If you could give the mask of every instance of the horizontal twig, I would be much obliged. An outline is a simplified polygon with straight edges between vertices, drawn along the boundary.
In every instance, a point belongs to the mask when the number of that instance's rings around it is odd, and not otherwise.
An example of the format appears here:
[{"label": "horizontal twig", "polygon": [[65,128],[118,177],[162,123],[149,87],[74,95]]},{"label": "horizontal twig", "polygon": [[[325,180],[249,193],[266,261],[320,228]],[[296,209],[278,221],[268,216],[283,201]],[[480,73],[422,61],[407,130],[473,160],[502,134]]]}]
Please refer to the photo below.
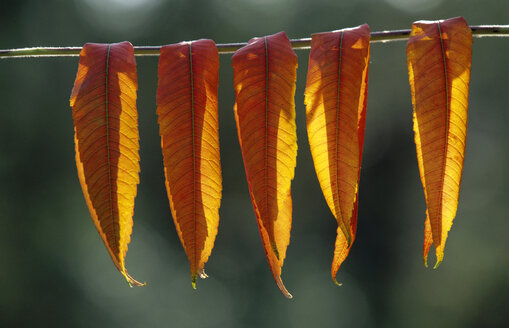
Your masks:
[{"label": "horizontal twig", "polygon": [[[0,58],[4,59],[7,58],[45,57],[64,57],[79,56],[82,47],[36,47],[32,48],[24,48],[0,50]],[[471,26],[472,33],[474,37],[509,37],[509,25],[480,25],[476,26]],[[408,39],[410,34],[410,29],[395,30],[371,32],[371,43],[383,43],[395,41],[403,41]],[[135,46],[134,49],[135,56],[159,56],[159,51],[162,46]],[[220,54],[231,54],[248,43],[229,43],[225,44],[216,44]],[[302,38],[300,39],[291,39],[293,49],[310,49],[311,38]]]}]

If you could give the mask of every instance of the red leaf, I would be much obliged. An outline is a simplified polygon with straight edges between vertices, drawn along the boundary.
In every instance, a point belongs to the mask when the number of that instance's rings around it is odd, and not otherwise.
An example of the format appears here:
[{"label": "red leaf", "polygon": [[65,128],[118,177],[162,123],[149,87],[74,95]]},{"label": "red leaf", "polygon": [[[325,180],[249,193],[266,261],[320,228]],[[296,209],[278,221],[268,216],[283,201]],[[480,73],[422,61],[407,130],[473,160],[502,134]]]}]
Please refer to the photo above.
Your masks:
[{"label": "red leaf", "polygon": [[283,285],[280,275],[290,237],[292,214],[291,182],[293,178],[297,152],[294,99],[297,62],[297,58],[285,33],[281,32],[270,36],[251,39],[248,44],[233,55],[234,85],[236,92],[235,115],[240,143],[251,197],[267,259],[276,283],[287,299],[292,297]]},{"label": "red leaf", "polygon": [[197,276],[205,278],[204,266],[211,253],[218,228],[222,183],[219,148],[218,119],[218,104],[217,100],[219,59],[217,48],[212,40],[198,40],[190,43],[186,42],[162,47],[159,62],[159,85],[157,93],[157,110],[164,161],[166,184],[172,214],[179,237],[189,259],[191,268],[192,283],[194,288]]},{"label": "red leaf", "polygon": [[81,49],[78,72],[70,100],[75,128],[76,160],[79,178],[89,211],[95,225],[116,267],[126,278],[130,285],[143,285],[127,274],[124,261],[132,231],[134,204],[139,178],[138,132],[136,102],[137,78],[133,47],[128,41],[114,44],[100,44],[88,43]]},{"label": "red leaf", "polygon": [[305,96],[308,137],[316,171],[323,193],[330,208],[338,223],[337,236],[331,273],[336,284],[336,273],[348,254],[355,238],[357,221],[357,201],[364,136],[367,93],[367,82],[369,63],[370,28],[366,24],[359,27],[332,32],[313,34],[312,39]]},{"label": "red leaf", "polygon": [[407,46],[407,60],[412,97],[415,139],[419,169],[427,205],[423,254],[425,265],[427,265],[427,257],[431,244],[434,243],[437,259],[435,268],[443,261],[445,243],[457,210],[466,143],[468,111],[468,95],[470,75],[472,37],[470,28],[462,16],[442,21],[417,21],[412,26],[412,31]]}]

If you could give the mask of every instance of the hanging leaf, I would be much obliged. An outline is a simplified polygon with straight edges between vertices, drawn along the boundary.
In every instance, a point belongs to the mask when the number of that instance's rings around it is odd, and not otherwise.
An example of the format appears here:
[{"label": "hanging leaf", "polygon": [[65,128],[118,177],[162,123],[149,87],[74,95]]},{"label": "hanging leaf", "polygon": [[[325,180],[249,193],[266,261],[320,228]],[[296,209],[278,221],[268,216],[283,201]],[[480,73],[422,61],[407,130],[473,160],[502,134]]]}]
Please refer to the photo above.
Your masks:
[{"label": "hanging leaf", "polygon": [[413,116],[416,148],[420,174],[424,190],[427,207],[423,257],[426,266],[428,252],[432,242],[435,248],[437,260],[435,268],[443,261],[445,243],[454,218],[456,214],[464,159],[467,128],[467,113],[469,81],[470,77],[472,36],[470,28],[462,17],[440,21],[419,21],[414,23],[407,47],[407,59],[414,111]]},{"label": "hanging leaf", "polygon": [[292,297],[284,286],[280,276],[290,238],[292,214],[291,182],[293,178],[297,152],[294,99],[297,62],[297,58],[285,33],[281,32],[270,36],[251,39],[248,44],[233,55],[234,83],[236,94],[236,101],[234,109],[240,143],[251,197],[260,233],[270,267],[275,280],[282,293],[288,298]]},{"label": "hanging leaf", "polygon": [[369,26],[365,24],[359,27],[332,32],[313,34],[310,53],[305,97],[308,137],[316,172],[327,203],[338,223],[337,236],[331,273],[333,279],[337,284],[336,275],[342,262],[346,259],[355,238],[357,219],[357,198],[364,137],[368,78],[370,33]]},{"label": "hanging leaf", "polygon": [[125,277],[130,285],[142,285],[128,274],[125,268],[125,257],[132,232],[134,204],[139,178],[139,151],[136,102],[137,78],[133,47],[128,41],[114,44],[101,44],[87,43],[81,50],[78,71],[70,101],[74,121],[77,169],[80,182],[91,217],[116,267]]},{"label": "hanging leaf", "polygon": [[164,161],[164,166],[168,196],[173,217],[178,234],[190,262],[192,283],[194,289],[197,277],[207,278],[203,268],[211,253],[218,228],[222,183],[219,148],[218,121],[218,103],[217,99],[219,59],[217,48],[212,40],[191,41],[162,47],[159,62],[159,84],[157,94],[157,110]]}]

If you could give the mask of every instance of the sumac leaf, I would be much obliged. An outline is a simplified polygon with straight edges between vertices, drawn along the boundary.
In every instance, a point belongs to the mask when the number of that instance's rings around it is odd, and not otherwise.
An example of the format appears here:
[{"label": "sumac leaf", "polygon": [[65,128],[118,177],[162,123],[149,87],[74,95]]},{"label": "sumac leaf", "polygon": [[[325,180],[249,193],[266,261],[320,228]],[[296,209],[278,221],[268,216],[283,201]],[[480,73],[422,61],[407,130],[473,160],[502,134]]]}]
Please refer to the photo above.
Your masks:
[{"label": "sumac leaf", "polygon": [[218,103],[217,99],[219,59],[217,48],[212,40],[199,40],[165,46],[161,48],[159,63],[159,83],[157,93],[157,114],[160,127],[161,145],[163,151],[166,186],[172,214],[177,231],[190,263],[192,282],[194,289],[197,276],[205,278],[204,266],[210,256],[218,230],[219,216],[218,212],[221,200],[222,182],[220,162],[218,124]]},{"label": "sumac leaf", "polygon": [[338,223],[337,236],[331,273],[333,279],[337,284],[336,275],[342,262],[346,259],[355,238],[357,221],[357,213],[358,189],[364,138],[368,77],[370,42],[370,28],[366,24],[359,27],[332,32],[313,34],[312,38],[305,96],[308,137],[316,172],[327,203]]},{"label": "sumac leaf", "polygon": [[278,286],[287,299],[292,297],[284,286],[280,276],[290,238],[292,215],[291,182],[293,178],[297,152],[294,99],[297,62],[297,58],[285,33],[281,32],[270,36],[251,39],[248,44],[233,54],[234,82],[236,101],[234,109],[240,143],[251,197],[261,237],[270,268]]},{"label": "sumac leaf", "polygon": [[467,113],[469,82],[470,78],[472,37],[470,28],[462,17],[458,17],[441,21],[419,21],[412,24],[412,31],[407,46],[407,60],[412,97],[415,139],[419,169],[427,206],[423,257],[426,266],[429,249],[433,242],[437,259],[435,269],[443,259],[446,240],[456,214],[464,159],[467,130]]},{"label": "sumac leaf", "polygon": [[134,204],[139,178],[139,141],[136,102],[137,78],[133,47],[128,41],[114,44],[101,44],[87,43],[81,50],[78,70],[70,101],[75,130],[76,162],[80,182],[91,217],[115,265],[126,278],[130,285],[142,285],[128,274],[125,268],[125,257],[132,232]]}]

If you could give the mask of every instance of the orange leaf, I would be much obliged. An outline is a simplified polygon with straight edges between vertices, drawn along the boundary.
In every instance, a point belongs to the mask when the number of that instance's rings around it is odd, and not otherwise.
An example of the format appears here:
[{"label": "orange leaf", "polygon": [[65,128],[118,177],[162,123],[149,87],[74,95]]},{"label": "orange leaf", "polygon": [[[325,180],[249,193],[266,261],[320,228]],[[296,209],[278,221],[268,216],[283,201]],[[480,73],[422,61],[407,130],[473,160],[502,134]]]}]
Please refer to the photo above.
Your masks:
[{"label": "orange leaf", "polygon": [[327,203],[338,223],[337,236],[331,273],[333,279],[337,284],[336,275],[342,262],[346,259],[355,238],[357,219],[357,198],[364,137],[368,70],[369,66],[370,34],[369,26],[365,24],[359,27],[332,32],[313,34],[312,38],[305,97],[308,137],[315,167],[320,184]]},{"label": "orange leaf", "polygon": [[233,55],[234,85],[236,92],[236,101],[234,109],[240,143],[251,197],[257,221],[268,262],[275,280],[282,293],[288,298],[292,297],[283,285],[280,275],[290,238],[292,215],[291,182],[293,178],[297,152],[294,99],[297,62],[297,58],[285,33],[281,32],[270,36],[251,39],[248,44]]},{"label": "orange leaf", "polygon": [[193,289],[198,277],[207,278],[203,268],[211,253],[218,228],[222,183],[219,148],[218,121],[218,104],[217,100],[219,59],[217,48],[212,40],[199,40],[191,43],[187,42],[161,47],[159,63],[159,84],[157,94],[157,110],[164,161],[164,166],[168,196],[173,217],[177,231],[190,263]]},{"label": "orange leaf", "polygon": [[128,275],[125,266],[125,257],[132,232],[134,204],[139,178],[139,142],[136,103],[137,78],[133,46],[128,42],[113,44],[100,44],[88,43],[81,49],[78,72],[70,100],[75,130],[76,160],[79,178],[89,211],[95,225],[116,267],[125,277],[130,285],[143,285]]},{"label": "orange leaf", "polygon": [[443,261],[445,243],[454,218],[456,214],[464,159],[467,128],[467,113],[469,81],[470,77],[472,36],[470,28],[462,17],[439,21],[419,21],[414,23],[407,47],[407,59],[414,111],[413,116],[416,148],[420,174],[424,190],[427,207],[423,256],[426,266],[429,248],[433,242],[437,258],[435,268]]}]

